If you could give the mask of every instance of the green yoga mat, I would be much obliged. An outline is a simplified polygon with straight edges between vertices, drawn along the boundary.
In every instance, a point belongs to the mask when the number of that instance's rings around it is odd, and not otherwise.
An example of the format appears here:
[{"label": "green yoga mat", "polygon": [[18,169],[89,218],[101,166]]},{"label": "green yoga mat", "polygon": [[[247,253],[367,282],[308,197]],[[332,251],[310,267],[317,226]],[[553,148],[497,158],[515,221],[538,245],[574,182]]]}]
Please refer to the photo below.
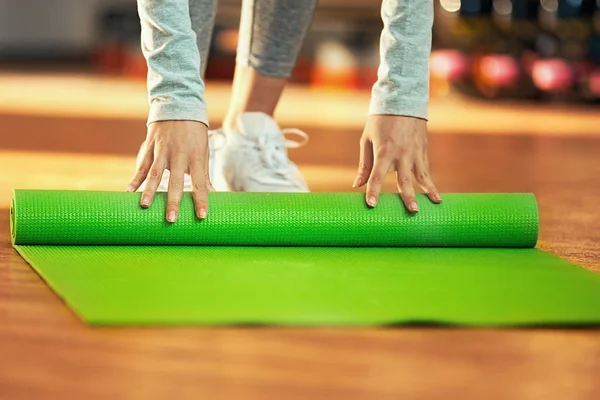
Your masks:
[{"label": "green yoga mat", "polygon": [[534,248],[537,240],[538,216],[535,198],[529,194],[448,194],[441,205],[431,204],[424,195],[417,198],[421,211],[414,216],[406,212],[397,195],[385,194],[375,210],[365,207],[361,193],[210,193],[210,218],[201,222],[194,217],[191,195],[184,195],[179,222],[171,225],[164,220],[165,194],[159,194],[150,210],[139,208],[139,193],[16,190],[11,209],[11,231],[15,248],[82,319],[91,324],[112,325],[234,324],[321,325],[384,325],[432,323],[472,326],[571,325],[600,325],[600,276]]}]

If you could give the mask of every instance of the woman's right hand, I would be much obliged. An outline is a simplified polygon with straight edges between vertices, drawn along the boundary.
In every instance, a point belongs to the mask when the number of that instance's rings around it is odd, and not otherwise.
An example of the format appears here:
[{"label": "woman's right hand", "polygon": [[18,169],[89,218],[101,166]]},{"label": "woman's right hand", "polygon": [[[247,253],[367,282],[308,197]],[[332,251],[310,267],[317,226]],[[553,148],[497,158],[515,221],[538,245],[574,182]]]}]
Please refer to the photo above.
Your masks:
[{"label": "woman's right hand", "polygon": [[154,196],[162,178],[165,169],[170,170],[170,175],[166,213],[166,220],[172,223],[177,220],[184,186],[184,174],[188,173],[191,177],[195,212],[198,218],[202,219],[206,218],[208,210],[208,191],[214,191],[209,178],[209,170],[208,127],[202,123],[194,121],[160,121],[149,124],[146,140],[143,145],[143,156],[136,172],[127,189],[135,192],[146,179],[146,186],[141,198],[141,206],[147,208],[151,206]]}]

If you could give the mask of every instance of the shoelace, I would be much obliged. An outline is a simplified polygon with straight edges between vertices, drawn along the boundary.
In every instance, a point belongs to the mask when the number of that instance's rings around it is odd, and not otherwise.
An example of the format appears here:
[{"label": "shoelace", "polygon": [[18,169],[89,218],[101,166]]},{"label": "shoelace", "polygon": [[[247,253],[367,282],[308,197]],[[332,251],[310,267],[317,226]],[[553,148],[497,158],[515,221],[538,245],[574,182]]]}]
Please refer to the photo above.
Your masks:
[{"label": "shoelace", "polygon": [[[300,183],[294,164],[290,162],[285,151],[286,148],[298,148],[304,146],[308,142],[309,138],[308,134],[298,129],[291,128],[281,130],[285,140],[273,140],[267,135],[261,135],[256,143],[248,139],[245,144],[249,153],[254,154],[258,153],[259,157],[257,161],[262,165],[262,168],[255,164],[252,168],[256,178],[262,180],[278,177],[293,181],[296,183]],[[295,135],[300,137],[302,141],[293,141],[285,135]]]}]

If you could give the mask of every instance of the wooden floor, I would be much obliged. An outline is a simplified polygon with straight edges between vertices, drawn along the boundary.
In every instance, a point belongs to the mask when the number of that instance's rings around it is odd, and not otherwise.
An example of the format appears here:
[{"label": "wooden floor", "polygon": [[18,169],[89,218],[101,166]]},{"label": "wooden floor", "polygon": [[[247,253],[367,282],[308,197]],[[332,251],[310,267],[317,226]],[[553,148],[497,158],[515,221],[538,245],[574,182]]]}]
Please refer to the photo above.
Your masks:
[{"label": "wooden floor", "polygon": [[[472,330],[428,328],[366,329],[194,328],[132,329],[93,329],[83,325],[10,246],[7,209],[12,188],[54,188],[122,190],[131,174],[136,147],[144,134],[143,120],[122,120],[1,115],[0,128],[0,399],[252,399],[355,399],[600,399],[600,330]],[[567,131],[561,138],[541,135],[470,135],[436,134],[431,136],[431,155],[436,183],[443,192],[535,192],[540,205],[541,227],[539,247],[600,273],[600,134],[570,138]],[[348,191],[354,176],[359,130],[312,130],[309,145],[292,153],[314,191]],[[391,180],[385,188],[391,191],[395,188]]]}]

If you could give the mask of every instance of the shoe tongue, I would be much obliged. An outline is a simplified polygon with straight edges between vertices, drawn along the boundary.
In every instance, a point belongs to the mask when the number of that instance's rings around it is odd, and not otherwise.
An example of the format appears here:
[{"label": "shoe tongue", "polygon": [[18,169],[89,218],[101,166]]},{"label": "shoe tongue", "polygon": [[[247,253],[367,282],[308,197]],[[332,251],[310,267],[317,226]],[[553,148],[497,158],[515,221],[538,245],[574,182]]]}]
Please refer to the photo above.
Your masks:
[{"label": "shoe tongue", "polygon": [[239,117],[238,126],[240,133],[250,139],[256,140],[260,136],[266,135],[272,137],[281,138],[281,131],[277,123],[270,117],[266,114],[259,112],[248,112],[243,114]]}]

